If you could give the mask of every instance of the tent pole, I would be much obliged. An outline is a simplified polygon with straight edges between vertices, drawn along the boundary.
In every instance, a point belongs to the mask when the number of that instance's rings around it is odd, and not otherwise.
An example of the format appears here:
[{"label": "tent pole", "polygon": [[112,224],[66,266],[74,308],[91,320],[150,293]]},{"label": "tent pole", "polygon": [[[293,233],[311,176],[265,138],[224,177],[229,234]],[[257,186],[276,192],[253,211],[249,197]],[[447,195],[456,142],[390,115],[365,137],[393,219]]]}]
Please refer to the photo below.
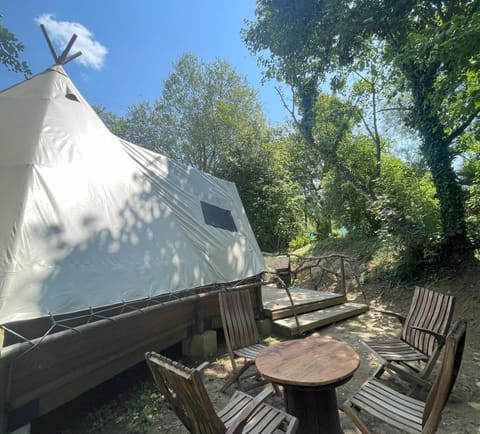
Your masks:
[{"label": "tent pole", "polygon": [[45,27],[43,24],[40,24],[41,29],[45,37],[50,50],[56,64],[58,63],[58,56],[54,47],[49,37]]},{"label": "tent pole", "polygon": [[77,37],[74,33],[67,45],[59,57],[52,43],[45,27],[43,24],[39,24],[46,40],[56,65],[64,65],[74,59],[78,57],[82,54],[80,51],[74,54],[69,56],[69,53]]}]

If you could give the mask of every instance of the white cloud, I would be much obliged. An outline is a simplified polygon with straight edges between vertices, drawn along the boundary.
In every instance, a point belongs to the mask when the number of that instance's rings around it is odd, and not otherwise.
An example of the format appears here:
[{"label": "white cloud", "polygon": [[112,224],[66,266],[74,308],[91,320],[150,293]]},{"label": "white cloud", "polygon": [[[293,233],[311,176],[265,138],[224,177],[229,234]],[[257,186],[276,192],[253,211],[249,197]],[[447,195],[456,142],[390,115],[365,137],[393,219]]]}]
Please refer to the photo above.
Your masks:
[{"label": "white cloud", "polygon": [[86,67],[90,67],[94,69],[101,69],[104,63],[105,57],[108,51],[107,48],[93,38],[93,34],[84,26],[78,22],[59,21],[55,20],[53,14],[44,14],[35,18],[36,24],[43,24],[46,28],[50,38],[57,48],[57,53],[59,56],[73,35],[74,33],[78,37],[74,44],[70,54],[73,54],[79,51],[83,53],[77,60]]}]

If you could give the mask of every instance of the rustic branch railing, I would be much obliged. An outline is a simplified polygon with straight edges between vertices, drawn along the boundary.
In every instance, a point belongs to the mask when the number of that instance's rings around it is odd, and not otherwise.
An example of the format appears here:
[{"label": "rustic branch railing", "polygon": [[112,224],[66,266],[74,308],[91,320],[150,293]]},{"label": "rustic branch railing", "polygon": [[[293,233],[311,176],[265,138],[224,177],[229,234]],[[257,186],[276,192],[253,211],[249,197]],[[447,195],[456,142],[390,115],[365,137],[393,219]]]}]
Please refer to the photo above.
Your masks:
[{"label": "rustic branch railing", "polygon": [[[296,259],[297,267],[291,269],[292,279],[292,283],[296,281],[297,277],[300,273],[308,271],[311,280],[314,284],[315,290],[318,290],[320,285],[324,279],[326,275],[334,276],[335,280],[341,279],[341,288],[345,296],[346,293],[345,260],[349,261],[351,259],[347,256],[342,254],[333,254],[322,256],[317,256],[305,257],[292,254],[289,256]],[[333,266],[336,261],[340,261],[338,272]],[[319,276],[314,276],[313,271],[317,269],[321,271]]]},{"label": "rustic branch railing", "polygon": [[320,256],[302,256],[294,254],[285,255],[288,259],[288,273],[284,270],[278,274],[286,286],[295,286],[299,284],[299,279],[307,274],[309,279],[315,290],[331,290],[331,286],[335,285],[335,292],[341,292],[346,298],[347,290],[347,281],[353,279],[357,287],[361,291],[366,305],[368,303],[359,278],[352,265],[354,259],[346,255],[337,253]]}]

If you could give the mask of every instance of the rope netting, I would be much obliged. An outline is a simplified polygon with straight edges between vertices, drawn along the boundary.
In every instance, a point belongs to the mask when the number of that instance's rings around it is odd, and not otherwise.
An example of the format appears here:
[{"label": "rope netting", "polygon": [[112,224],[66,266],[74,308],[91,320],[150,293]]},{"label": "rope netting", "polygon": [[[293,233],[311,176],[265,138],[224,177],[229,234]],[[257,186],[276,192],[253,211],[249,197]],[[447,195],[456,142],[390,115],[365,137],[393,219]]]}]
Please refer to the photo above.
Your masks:
[{"label": "rope netting", "polygon": [[[54,315],[51,313],[46,317],[40,318],[35,320],[42,320],[42,327],[45,331],[38,336],[28,337],[20,331],[24,322],[6,324],[0,325],[0,328],[4,330],[5,334],[9,334],[14,337],[15,343],[27,342],[31,347],[21,354],[23,355],[42,344],[46,337],[57,332],[65,330],[70,330],[76,333],[80,333],[79,327],[101,320],[115,322],[119,320],[119,317],[129,312],[145,313],[146,309],[155,306],[165,306],[172,302],[184,299],[191,296],[213,292],[236,289],[251,286],[264,284],[265,282],[261,276],[255,276],[232,282],[214,284],[202,287],[166,293],[148,297],[140,300],[126,301],[113,305],[97,308],[90,306],[87,310],[69,315]],[[8,340],[6,336],[4,339]]]}]

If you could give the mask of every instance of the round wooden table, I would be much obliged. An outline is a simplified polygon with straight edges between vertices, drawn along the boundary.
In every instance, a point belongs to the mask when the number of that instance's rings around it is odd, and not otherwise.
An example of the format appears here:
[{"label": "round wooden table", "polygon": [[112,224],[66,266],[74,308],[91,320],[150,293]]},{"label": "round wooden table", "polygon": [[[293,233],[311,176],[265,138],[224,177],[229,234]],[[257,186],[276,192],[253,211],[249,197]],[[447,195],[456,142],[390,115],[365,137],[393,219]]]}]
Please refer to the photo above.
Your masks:
[{"label": "round wooden table", "polygon": [[256,359],[256,367],[265,379],[284,387],[285,404],[288,412],[299,419],[299,428],[297,433],[342,433],[338,412],[335,388],[348,381],[359,366],[360,362],[358,354],[347,344],[336,340],[325,338],[309,338],[285,341],[268,347],[260,352]]}]

